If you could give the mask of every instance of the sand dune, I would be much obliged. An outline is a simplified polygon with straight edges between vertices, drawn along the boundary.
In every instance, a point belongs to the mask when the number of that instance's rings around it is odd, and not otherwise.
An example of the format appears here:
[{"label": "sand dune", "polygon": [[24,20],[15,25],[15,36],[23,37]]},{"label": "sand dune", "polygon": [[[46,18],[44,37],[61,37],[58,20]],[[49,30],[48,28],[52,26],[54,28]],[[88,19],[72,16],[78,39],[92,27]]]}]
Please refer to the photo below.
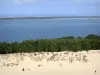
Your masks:
[{"label": "sand dune", "polygon": [[10,54],[0,55],[0,75],[100,75],[100,51],[98,50],[91,50],[87,52],[86,51],[78,52],[52,52],[54,53],[49,52],[45,52],[37,53],[39,52],[33,53],[22,53]]}]

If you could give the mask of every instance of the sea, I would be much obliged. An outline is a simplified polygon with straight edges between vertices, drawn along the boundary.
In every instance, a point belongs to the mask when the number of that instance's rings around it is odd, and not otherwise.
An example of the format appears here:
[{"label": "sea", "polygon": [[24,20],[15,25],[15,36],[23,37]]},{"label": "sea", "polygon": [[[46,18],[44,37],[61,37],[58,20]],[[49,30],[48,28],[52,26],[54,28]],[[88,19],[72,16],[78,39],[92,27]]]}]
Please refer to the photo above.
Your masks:
[{"label": "sea", "polygon": [[65,19],[0,19],[0,42],[12,42],[16,41],[21,42],[24,40],[28,40],[41,39],[41,38],[43,39],[47,38],[46,39],[58,38],[62,37],[71,36],[77,37],[79,36],[84,37],[88,35],[89,34],[94,34],[99,35],[100,33],[100,19],[94,19],[90,18],[90,19],[83,18],[79,19],[75,18],[67,18]]}]

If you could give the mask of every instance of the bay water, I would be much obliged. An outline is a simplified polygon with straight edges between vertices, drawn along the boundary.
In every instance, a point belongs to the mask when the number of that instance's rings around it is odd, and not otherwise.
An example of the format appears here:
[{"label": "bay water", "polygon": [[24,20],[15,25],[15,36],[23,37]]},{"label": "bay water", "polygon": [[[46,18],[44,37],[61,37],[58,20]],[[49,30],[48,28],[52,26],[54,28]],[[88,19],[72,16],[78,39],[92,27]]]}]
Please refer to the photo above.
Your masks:
[{"label": "bay water", "polygon": [[88,35],[89,34],[100,34],[100,19],[70,19],[66,18],[68,19],[50,19],[52,20],[46,19],[18,19],[8,20],[0,19],[0,42],[12,42],[16,41],[20,42],[24,40],[40,39],[41,38],[56,38],[68,36],[73,36],[78,37],[76,36],[81,36],[83,37]]}]

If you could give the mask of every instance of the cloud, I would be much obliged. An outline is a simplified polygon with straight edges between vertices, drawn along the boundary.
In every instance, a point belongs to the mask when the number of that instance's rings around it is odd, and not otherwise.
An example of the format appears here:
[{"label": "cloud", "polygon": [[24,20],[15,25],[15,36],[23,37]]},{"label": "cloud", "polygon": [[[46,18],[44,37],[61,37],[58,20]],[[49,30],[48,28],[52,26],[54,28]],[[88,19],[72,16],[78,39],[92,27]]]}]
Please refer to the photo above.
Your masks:
[{"label": "cloud", "polygon": [[13,3],[16,4],[30,4],[35,2],[39,0],[13,0]]},{"label": "cloud", "polygon": [[55,4],[60,4],[58,5],[62,4],[71,5],[75,5],[73,4],[78,5],[79,3],[79,5],[83,4],[82,5],[86,4],[90,5],[91,3],[91,5],[96,4],[100,4],[100,0],[2,0],[4,1],[1,0],[2,2],[0,2],[1,4],[3,2],[3,4],[31,4],[35,3],[44,4],[48,5],[46,4],[52,4],[50,5]]}]

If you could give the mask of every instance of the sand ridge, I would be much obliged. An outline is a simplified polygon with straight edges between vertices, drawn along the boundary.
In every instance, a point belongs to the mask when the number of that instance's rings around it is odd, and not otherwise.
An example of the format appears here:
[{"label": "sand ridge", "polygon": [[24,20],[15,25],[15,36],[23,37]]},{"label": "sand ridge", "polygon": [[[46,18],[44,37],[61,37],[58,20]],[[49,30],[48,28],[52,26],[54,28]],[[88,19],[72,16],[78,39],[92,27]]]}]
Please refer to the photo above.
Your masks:
[{"label": "sand ridge", "polygon": [[34,75],[32,74],[39,75],[56,75],[54,74],[61,75],[67,75],[65,74],[72,75],[100,75],[100,65],[99,67],[100,61],[100,51],[98,50],[91,50],[87,52],[86,51],[78,52],[69,52],[65,51],[61,52],[43,52],[27,53],[22,53],[8,54],[0,55],[0,75],[19,75],[17,74],[22,75]]}]

